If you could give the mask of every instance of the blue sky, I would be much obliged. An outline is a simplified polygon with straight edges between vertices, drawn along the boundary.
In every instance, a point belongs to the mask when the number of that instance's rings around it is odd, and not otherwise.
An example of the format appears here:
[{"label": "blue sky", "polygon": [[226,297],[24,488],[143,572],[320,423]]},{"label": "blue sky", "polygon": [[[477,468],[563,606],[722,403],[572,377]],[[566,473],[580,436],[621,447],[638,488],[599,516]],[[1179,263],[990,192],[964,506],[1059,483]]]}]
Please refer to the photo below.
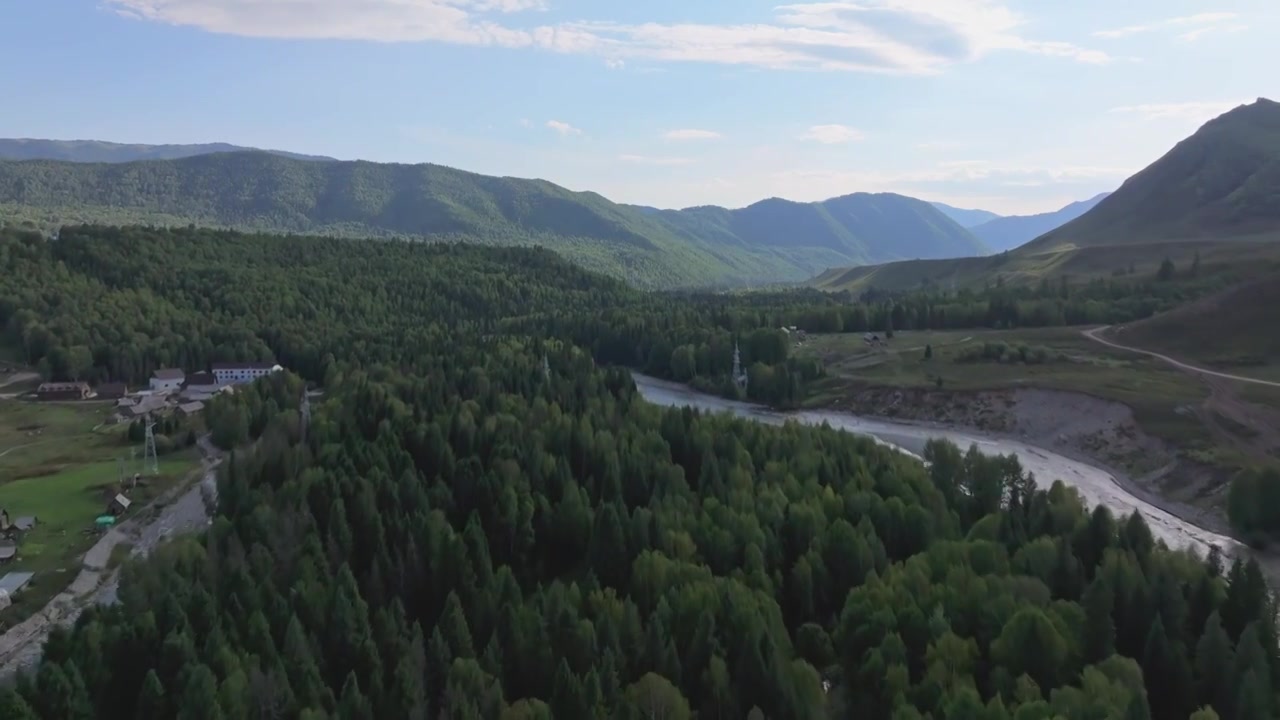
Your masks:
[{"label": "blue sky", "polygon": [[857,191],[888,191],[1005,213],[1040,212],[1114,188],[1214,115],[1260,96],[1280,99],[1280,4],[1272,0],[1052,0],[860,0],[780,3],[749,0],[174,0],[54,0],[9,3],[0,20],[0,67],[6,67],[0,136],[152,143],[228,142],[354,159],[439,163],[488,174],[541,177],[577,190],[594,190],[616,201],[675,207],[712,203],[738,207],[769,196],[812,201]]}]

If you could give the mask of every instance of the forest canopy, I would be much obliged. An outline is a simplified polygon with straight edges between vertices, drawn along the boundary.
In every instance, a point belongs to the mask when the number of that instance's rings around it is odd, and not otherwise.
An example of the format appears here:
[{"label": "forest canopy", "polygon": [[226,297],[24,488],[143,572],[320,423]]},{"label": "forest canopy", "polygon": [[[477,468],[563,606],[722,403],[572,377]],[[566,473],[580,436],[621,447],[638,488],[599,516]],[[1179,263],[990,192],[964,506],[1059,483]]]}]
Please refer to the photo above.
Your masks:
[{"label": "forest canopy", "polygon": [[[610,336],[602,319],[660,301],[568,266],[546,251],[246,236],[200,231],[83,228],[65,231],[57,242],[9,234],[0,245],[0,260],[43,282],[3,280],[2,307],[11,338],[17,316],[26,350],[91,347],[89,371],[137,378],[160,363],[195,364],[233,355],[281,358],[290,368],[210,412],[214,428],[235,451],[221,470],[218,515],[207,534],[179,540],[123,570],[119,605],[86,610],[72,630],[54,633],[37,674],[0,693],[0,718],[744,718],[1016,719],[1273,718],[1280,675],[1274,607],[1257,564],[1171,550],[1156,542],[1141,516],[1115,517],[1051,478],[1032,478],[1011,458],[993,458],[938,442],[926,448],[929,467],[870,441],[826,428],[775,427],[644,403],[623,365],[685,345],[721,348],[728,333],[759,361],[791,362],[769,337],[779,318],[703,300],[644,315]],[[304,429],[295,406],[304,377],[325,386]],[[80,311],[59,309],[59,292]]]}]

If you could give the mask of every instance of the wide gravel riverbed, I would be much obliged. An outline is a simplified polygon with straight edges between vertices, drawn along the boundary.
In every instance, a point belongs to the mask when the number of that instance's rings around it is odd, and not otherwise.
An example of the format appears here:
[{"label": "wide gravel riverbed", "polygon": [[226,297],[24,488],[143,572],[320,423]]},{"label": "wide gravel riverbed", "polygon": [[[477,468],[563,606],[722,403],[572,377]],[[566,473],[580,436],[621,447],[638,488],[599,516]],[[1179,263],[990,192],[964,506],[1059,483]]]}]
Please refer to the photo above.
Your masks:
[{"label": "wide gravel riverbed", "polygon": [[1090,506],[1104,505],[1121,517],[1138,510],[1147,521],[1154,535],[1172,547],[1192,547],[1205,557],[1211,546],[1217,546],[1227,555],[1234,554],[1241,546],[1234,539],[1206,530],[1179,518],[1127,491],[1112,472],[1020,441],[939,427],[866,418],[843,412],[810,410],[791,412],[778,412],[755,404],[733,401],[699,392],[679,384],[632,372],[638,391],[648,402],[664,406],[687,406],[706,411],[730,412],[740,417],[770,424],[782,424],[789,420],[811,425],[828,424],[832,427],[872,437],[915,455],[920,454],[928,440],[936,438],[949,440],[964,449],[976,444],[981,452],[990,455],[1016,455],[1024,468],[1033,474],[1041,487],[1048,487],[1055,479],[1075,488]]}]

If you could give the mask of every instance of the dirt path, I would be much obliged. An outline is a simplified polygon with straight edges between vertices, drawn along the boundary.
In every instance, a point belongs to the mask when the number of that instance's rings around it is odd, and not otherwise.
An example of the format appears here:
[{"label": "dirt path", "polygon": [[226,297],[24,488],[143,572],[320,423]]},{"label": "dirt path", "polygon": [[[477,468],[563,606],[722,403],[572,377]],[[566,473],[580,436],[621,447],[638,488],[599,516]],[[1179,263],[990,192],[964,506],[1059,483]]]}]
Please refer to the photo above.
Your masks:
[{"label": "dirt path", "polygon": [[1083,335],[1089,339],[1099,343],[1113,348],[1154,357],[1183,370],[1201,375],[1280,388],[1280,382],[1269,381],[1210,370],[1187,364],[1168,356],[1147,350],[1119,344],[1101,337],[1097,334],[1110,328],[1110,325],[1083,331]]}]

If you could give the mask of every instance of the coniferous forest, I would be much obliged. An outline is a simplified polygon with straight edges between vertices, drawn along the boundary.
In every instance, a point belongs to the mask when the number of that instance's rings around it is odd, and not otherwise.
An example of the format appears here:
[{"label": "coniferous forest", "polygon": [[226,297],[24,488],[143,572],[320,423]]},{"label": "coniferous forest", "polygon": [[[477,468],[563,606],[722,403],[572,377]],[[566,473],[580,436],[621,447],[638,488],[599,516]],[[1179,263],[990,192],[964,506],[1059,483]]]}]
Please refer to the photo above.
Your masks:
[{"label": "coniferous forest", "polygon": [[[1265,719],[1276,717],[1280,670],[1275,607],[1256,563],[1198,557],[1157,544],[1142,518],[1086,508],[1067,486],[1027,475],[1016,462],[933,442],[924,465],[870,441],[823,428],[768,426],[643,403],[623,365],[679,376],[677,357],[717,369],[736,340],[753,364],[790,380],[816,370],[795,365],[775,331],[785,307],[752,308],[747,300],[648,296],[574,268],[544,250],[254,236],[208,231],[66,228],[57,241],[12,231],[1,236],[0,316],[8,339],[54,374],[137,380],[161,365],[199,366],[218,359],[277,359],[290,369],[209,408],[211,431],[231,452],[221,471],[218,514],[207,534],[176,540],[123,570],[119,605],[86,610],[72,630],[51,635],[39,671],[0,693],[0,718],[360,719],[819,718],[1026,720]],[[304,381],[324,387],[305,426],[297,409]]]}]

